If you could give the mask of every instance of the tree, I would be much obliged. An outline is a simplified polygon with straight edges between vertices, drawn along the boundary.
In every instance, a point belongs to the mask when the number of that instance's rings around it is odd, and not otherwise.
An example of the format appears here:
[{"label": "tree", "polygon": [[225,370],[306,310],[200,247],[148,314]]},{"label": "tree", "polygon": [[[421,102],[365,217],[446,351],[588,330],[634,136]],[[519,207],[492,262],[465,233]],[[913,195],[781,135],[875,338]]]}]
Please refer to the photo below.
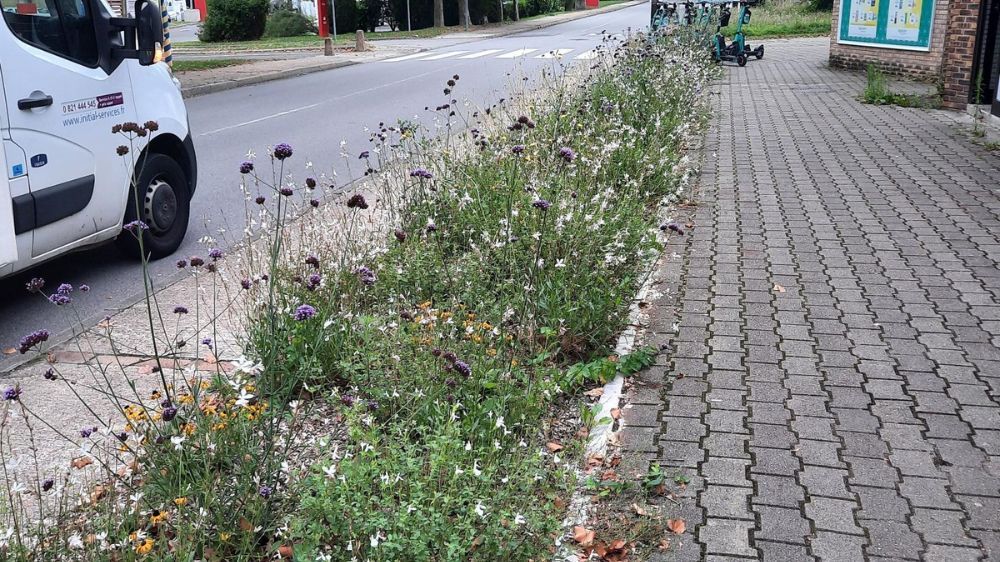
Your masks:
[{"label": "tree", "polygon": [[469,0],[459,0],[459,21],[462,26],[467,29],[471,25],[470,19],[469,4]]},{"label": "tree", "polygon": [[444,11],[443,0],[434,0],[434,27],[442,28],[445,26],[444,21]]}]

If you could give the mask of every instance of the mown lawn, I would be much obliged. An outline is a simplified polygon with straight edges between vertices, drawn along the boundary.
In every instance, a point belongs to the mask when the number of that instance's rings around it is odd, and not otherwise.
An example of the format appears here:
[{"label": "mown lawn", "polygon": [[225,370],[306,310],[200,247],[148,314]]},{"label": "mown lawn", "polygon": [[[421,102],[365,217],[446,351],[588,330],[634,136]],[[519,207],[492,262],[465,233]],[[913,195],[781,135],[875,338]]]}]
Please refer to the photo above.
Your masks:
[{"label": "mown lawn", "polygon": [[251,61],[244,59],[202,59],[198,60],[175,60],[172,64],[172,70],[175,72],[182,72],[206,70],[245,64]]}]

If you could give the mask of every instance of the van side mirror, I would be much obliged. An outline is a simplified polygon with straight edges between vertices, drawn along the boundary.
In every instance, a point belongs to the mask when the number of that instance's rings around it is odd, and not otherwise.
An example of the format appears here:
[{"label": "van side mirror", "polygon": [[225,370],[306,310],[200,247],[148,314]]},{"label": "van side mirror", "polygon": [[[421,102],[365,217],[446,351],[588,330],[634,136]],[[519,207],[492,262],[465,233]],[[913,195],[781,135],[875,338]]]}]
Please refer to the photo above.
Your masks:
[{"label": "van side mirror", "polygon": [[110,75],[125,59],[137,59],[142,66],[150,65],[159,62],[162,52],[163,32],[161,11],[157,3],[150,0],[136,0],[134,6],[134,17],[120,17],[113,15],[106,10],[101,0],[89,0],[92,12],[96,15],[94,23],[98,40],[99,66]]},{"label": "van side mirror", "polygon": [[159,61],[158,51],[162,55],[163,31],[161,12],[158,5],[148,0],[136,0],[135,5],[136,33],[138,57],[140,65],[147,66]]}]

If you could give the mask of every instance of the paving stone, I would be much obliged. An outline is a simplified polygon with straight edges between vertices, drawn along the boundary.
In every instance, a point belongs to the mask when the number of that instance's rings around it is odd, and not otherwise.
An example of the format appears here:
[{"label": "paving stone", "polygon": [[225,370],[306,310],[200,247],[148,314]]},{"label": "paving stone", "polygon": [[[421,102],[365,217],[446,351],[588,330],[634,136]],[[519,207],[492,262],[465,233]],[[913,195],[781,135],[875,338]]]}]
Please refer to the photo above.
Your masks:
[{"label": "paving stone", "polygon": [[863,486],[850,485],[850,490],[860,498],[861,509],[858,513],[858,519],[872,519],[905,522],[910,509],[907,503],[894,489],[878,488]]},{"label": "paving stone", "polygon": [[761,505],[753,505],[753,511],[758,515],[759,527],[753,532],[755,543],[759,548],[759,542],[763,540],[771,540],[792,543],[805,544],[805,537],[810,535],[809,525],[798,509],[793,509]]},{"label": "paving stone", "polygon": [[864,522],[870,544],[866,548],[866,553],[870,556],[880,556],[891,559],[918,560],[923,547],[919,535],[912,531],[906,523],[894,521],[878,520]]},{"label": "paving stone", "polygon": [[923,559],[927,562],[972,562],[982,560],[983,552],[977,548],[966,548],[944,545],[933,544],[929,545]]},{"label": "paving stone", "polygon": [[862,529],[855,523],[854,510],[857,506],[856,501],[819,497],[812,497],[805,505],[805,514],[813,523],[816,529],[842,533],[862,535]]},{"label": "paving stone", "polygon": [[756,551],[750,545],[750,532],[754,525],[753,521],[743,521],[713,518],[709,517],[704,525],[698,528],[698,541],[704,545],[707,554],[722,554],[742,556],[756,556]]},{"label": "paving stone", "polygon": [[813,553],[816,557],[825,562],[855,562],[864,559],[864,553],[865,537],[853,536],[821,531],[818,531],[810,540],[810,546]]},{"label": "paving stone", "polygon": [[961,512],[922,508],[915,508],[911,521],[912,528],[923,536],[925,541],[933,543],[977,547],[977,542],[966,535],[961,519],[963,515]]}]

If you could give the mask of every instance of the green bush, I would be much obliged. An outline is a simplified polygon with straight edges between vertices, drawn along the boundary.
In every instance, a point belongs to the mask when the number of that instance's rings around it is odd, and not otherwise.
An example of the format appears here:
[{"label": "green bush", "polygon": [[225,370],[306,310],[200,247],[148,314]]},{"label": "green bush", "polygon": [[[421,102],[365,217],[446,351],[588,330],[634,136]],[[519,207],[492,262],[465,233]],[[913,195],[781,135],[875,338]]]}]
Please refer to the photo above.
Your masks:
[{"label": "green bush", "polygon": [[268,0],[208,0],[208,15],[201,28],[199,39],[206,42],[235,41],[253,40],[261,38],[265,30],[269,5]]},{"label": "green bush", "polygon": [[279,9],[274,12],[267,18],[267,22],[264,34],[267,37],[295,37],[307,34],[314,34],[317,30],[315,24],[312,19],[303,15],[298,11],[286,9]]}]

